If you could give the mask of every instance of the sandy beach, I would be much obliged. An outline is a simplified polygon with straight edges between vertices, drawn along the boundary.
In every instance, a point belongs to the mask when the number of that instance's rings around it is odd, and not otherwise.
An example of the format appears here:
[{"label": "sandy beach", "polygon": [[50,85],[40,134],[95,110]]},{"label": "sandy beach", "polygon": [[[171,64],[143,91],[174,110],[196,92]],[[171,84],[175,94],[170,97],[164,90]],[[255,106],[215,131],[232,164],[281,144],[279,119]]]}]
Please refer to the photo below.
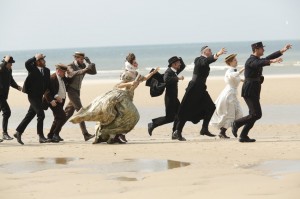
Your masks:
[{"label": "sandy beach", "polygon": [[[141,84],[135,91],[134,102],[140,112],[141,119],[134,130],[127,135],[128,143],[123,145],[117,144],[113,145],[103,144],[92,145],[90,141],[84,142],[78,125],[68,123],[62,130],[61,135],[66,141],[57,143],[38,144],[36,132],[36,118],[31,122],[22,137],[25,145],[21,146],[15,140],[0,142],[0,195],[1,199],[68,198],[152,198],[251,198],[255,199],[278,198],[298,199],[300,194],[300,96],[299,92],[300,76],[266,76],[262,89],[261,100],[263,112],[263,118],[255,124],[249,135],[258,141],[254,143],[239,143],[228,129],[229,140],[222,140],[218,138],[200,137],[199,132],[202,123],[197,124],[187,123],[183,133],[187,142],[171,141],[171,124],[156,128],[150,138],[147,129],[147,124],[152,118],[164,115],[164,96],[150,98],[149,88]],[[12,136],[16,126],[25,115],[29,105],[27,96],[11,88],[8,100],[12,110],[9,126],[9,132]],[[84,82],[81,92],[83,105],[87,105],[97,96],[110,90],[117,81],[92,80]],[[214,101],[225,86],[222,78],[209,78],[207,82],[208,91]],[[47,134],[53,119],[51,111],[47,110],[45,122],[45,134]],[[179,83],[179,99],[183,97],[189,78]],[[94,132],[94,123],[88,123],[89,132]],[[243,110],[247,110],[245,102],[239,97]],[[212,133],[218,134],[218,130],[211,128]]]}]

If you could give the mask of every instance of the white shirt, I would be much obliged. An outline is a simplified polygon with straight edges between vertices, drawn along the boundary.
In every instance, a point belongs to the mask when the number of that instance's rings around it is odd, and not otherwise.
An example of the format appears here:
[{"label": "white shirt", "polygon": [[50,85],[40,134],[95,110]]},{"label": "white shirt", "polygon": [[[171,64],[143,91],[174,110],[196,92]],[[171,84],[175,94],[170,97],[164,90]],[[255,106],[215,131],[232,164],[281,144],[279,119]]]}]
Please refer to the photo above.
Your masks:
[{"label": "white shirt", "polygon": [[57,74],[56,74],[59,84],[59,88],[58,93],[53,97],[57,98],[55,97],[59,96],[63,99],[67,98],[66,97],[66,89],[65,84],[61,77]]},{"label": "white shirt", "polygon": [[177,70],[172,67],[171,66],[171,71],[172,69],[173,73],[174,71],[177,76]]}]

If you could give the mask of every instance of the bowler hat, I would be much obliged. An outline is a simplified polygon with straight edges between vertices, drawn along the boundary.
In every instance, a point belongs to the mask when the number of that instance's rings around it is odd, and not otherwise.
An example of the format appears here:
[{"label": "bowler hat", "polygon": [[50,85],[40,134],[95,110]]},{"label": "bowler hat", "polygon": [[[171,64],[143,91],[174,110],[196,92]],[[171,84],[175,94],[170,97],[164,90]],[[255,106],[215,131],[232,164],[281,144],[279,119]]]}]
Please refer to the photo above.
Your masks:
[{"label": "bowler hat", "polygon": [[[8,63],[15,63],[15,61],[11,55],[10,58],[8,61]],[[1,60],[4,61],[4,60],[5,59]],[[4,56],[4,58],[5,58],[5,57]]]},{"label": "bowler hat", "polygon": [[76,57],[79,56],[85,57],[85,53],[79,52],[75,52],[76,53],[72,56]]},{"label": "bowler hat", "polygon": [[231,54],[225,58],[225,61],[228,65],[233,59],[233,58],[237,56],[237,54]]},{"label": "bowler hat", "polygon": [[67,65],[65,65],[60,63],[56,65],[55,64],[56,69],[62,70],[63,71],[67,71]]},{"label": "bowler hat", "polygon": [[176,56],[171,57],[168,61],[169,63],[168,67],[171,67],[172,64],[176,62],[181,60],[182,59]]},{"label": "bowler hat", "polygon": [[254,43],[251,45],[252,49],[252,50],[265,47],[262,42],[256,42],[258,43]]}]

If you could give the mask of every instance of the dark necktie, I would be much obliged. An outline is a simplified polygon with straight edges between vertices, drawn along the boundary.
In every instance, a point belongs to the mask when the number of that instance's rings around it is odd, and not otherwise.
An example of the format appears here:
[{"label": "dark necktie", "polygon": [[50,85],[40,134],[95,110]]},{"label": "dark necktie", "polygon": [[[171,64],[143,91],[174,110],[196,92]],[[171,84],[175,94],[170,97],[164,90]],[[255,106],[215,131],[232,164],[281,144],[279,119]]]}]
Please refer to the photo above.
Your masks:
[{"label": "dark necktie", "polygon": [[237,69],[234,69],[234,72],[237,72]]}]

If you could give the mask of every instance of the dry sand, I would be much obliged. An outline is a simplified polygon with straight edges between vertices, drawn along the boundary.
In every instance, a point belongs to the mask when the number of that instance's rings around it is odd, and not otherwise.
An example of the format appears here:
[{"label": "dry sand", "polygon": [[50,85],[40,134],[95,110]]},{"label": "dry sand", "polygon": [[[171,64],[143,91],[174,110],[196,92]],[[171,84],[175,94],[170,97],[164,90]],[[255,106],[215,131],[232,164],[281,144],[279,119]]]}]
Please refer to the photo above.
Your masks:
[{"label": "dry sand", "polygon": [[[148,135],[146,125],[139,125],[131,132],[127,136],[129,143],[124,145],[110,145],[104,144],[92,145],[91,141],[84,142],[78,125],[70,125],[62,130],[61,135],[66,141],[56,144],[52,143],[44,144],[38,144],[34,128],[28,128],[23,136],[24,146],[19,145],[15,140],[0,143],[0,157],[1,161],[0,170],[0,199],[17,198],[23,199],[74,198],[191,198],[279,198],[298,199],[300,194],[300,121],[292,123],[257,123],[251,131],[249,136],[257,139],[257,143],[239,143],[236,139],[224,140],[199,136],[200,123],[196,125],[188,124],[184,129],[184,135],[187,139],[187,142],[171,141],[171,125],[166,125],[155,129],[152,138]],[[300,98],[299,89],[300,77],[266,77],[263,87],[261,98],[262,106],[273,105],[283,105],[295,106],[295,112],[299,112]],[[85,81],[82,90],[82,101],[85,106],[98,95],[111,89],[115,83],[108,81]],[[135,92],[134,102],[139,109],[155,107],[163,107],[163,96],[150,99],[149,88],[142,85]],[[9,101],[12,109],[20,107],[29,107],[26,96],[12,89],[10,94]],[[223,79],[219,78],[210,78],[207,83],[212,99],[216,99],[218,95],[224,87]],[[179,99],[183,96],[188,80],[179,83]],[[183,168],[167,169],[175,166],[181,166],[185,164],[173,163],[167,160],[186,162],[191,164]],[[141,117],[150,121],[151,117],[144,112],[140,112]],[[150,171],[158,166],[162,171]],[[12,135],[15,127],[10,126],[10,134]],[[130,164],[126,159],[132,159],[137,161]],[[45,126],[46,133],[51,126]],[[240,97],[241,105],[246,105]],[[45,119],[52,121],[53,117]],[[216,129],[210,129],[216,134]],[[156,165],[159,160],[162,165]],[[90,133],[94,129],[89,127]],[[229,130],[228,135],[233,138]]]}]

